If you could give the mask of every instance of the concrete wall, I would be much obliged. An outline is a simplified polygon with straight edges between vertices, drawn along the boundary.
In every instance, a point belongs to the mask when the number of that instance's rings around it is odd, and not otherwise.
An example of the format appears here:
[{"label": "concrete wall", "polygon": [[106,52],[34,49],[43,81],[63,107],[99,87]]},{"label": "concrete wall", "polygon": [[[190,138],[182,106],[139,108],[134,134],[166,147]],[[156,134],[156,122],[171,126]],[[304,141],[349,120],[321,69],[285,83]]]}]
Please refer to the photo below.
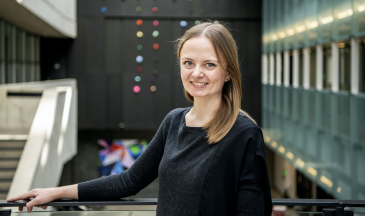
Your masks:
[{"label": "concrete wall", "polygon": [[[284,191],[288,190],[290,199],[291,198],[295,198],[297,197],[296,192],[297,191],[296,186],[296,171],[295,167],[290,164],[282,158],[276,154],[274,154],[274,186],[277,191],[282,195],[283,195]],[[286,170],[287,174],[284,178],[283,171]]]}]

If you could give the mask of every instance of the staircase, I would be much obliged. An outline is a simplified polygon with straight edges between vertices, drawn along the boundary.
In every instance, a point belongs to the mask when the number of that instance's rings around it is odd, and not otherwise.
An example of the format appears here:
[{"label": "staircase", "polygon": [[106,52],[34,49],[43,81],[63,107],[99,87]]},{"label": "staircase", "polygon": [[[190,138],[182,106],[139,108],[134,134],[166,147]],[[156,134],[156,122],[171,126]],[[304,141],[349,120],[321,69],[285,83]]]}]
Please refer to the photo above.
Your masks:
[{"label": "staircase", "polygon": [[24,147],[26,142],[27,135],[0,135],[0,200],[5,200],[7,196],[11,183],[17,167],[19,161]]}]

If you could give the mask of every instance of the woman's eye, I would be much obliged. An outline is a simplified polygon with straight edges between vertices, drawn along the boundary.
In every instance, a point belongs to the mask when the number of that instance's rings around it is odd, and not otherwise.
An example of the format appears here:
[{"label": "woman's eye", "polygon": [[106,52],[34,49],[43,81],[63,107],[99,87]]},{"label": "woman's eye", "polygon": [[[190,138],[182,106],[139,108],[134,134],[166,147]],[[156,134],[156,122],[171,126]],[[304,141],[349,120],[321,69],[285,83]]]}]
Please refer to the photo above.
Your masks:
[{"label": "woman's eye", "polygon": [[212,63],[207,63],[206,66],[209,67],[214,67],[216,65]]},{"label": "woman's eye", "polygon": [[187,66],[192,66],[193,65],[191,61],[186,61],[184,64]]}]

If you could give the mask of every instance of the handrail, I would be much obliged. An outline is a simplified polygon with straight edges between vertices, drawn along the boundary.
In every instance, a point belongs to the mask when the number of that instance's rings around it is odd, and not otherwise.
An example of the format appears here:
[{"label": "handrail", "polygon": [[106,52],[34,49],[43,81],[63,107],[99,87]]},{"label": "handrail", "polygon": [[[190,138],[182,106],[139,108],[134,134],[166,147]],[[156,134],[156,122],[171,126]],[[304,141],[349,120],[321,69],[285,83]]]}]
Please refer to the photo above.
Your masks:
[{"label": "handrail", "polygon": [[[289,206],[310,206],[333,207],[365,207],[365,200],[349,200],[327,199],[276,199],[271,199],[274,206],[280,205]],[[126,198],[122,199],[106,201],[89,201],[67,200],[58,200],[51,202],[43,204],[41,205],[44,206],[97,206],[120,205],[157,205],[158,198],[133,198],[131,199]],[[0,207],[14,207],[25,206],[31,200],[25,200],[13,202],[8,202],[5,200],[0,200]]]}]

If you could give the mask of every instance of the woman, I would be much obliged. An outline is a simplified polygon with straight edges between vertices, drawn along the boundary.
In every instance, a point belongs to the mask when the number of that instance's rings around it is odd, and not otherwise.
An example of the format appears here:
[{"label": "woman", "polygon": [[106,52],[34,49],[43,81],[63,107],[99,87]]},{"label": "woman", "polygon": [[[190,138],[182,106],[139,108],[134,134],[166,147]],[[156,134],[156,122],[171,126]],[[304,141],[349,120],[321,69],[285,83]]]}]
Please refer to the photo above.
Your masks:
[{"label": "woman", "polygon": [[102,200],[120,198],[136,194],[159,176],[159,189],[157,215],[271,215],[271,197],[264,150],[264,144],[261,130],[256,124],[240,107],[242,94],[237,49],[234,39],[227,29],[222,24],[203,23],[190,28],[177,43],[177,54],[180,63],[181,75],[186,97],[194,103],[193,107],[175,109],[166,116],[145,152],[138,159],[131,168],[122,173],[74,185],[56,188],[36,189],[14,198],[7,200],[12,201],[34,197],[27,205],[28,211],[34,206],[57,199],[67,198],[85,200]]}]

